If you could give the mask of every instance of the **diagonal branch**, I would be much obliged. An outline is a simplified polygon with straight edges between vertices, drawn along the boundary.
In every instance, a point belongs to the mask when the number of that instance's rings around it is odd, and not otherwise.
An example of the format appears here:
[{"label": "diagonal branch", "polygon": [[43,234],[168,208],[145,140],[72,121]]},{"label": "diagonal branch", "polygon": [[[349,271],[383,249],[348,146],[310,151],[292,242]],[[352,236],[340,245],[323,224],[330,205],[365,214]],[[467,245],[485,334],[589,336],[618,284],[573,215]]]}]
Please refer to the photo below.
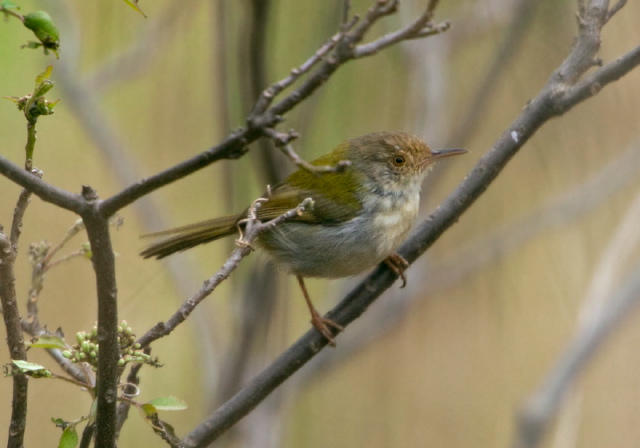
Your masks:
[{"label": "diagonal branch", "polygon": [[241,237],[236,243],[238,247],[234,250],[222,267],[217,273],[205,282],[199,291],[183,303],[177,311],[170,317],[166,323],[160,322],[144,334],[137,342],[144,348],[154,341],[169,334],[191,314],[199,303],[212,293],[237,267],[241,260],[253,250],[252,243],[259,234],[276,226],[286,220],[293,218],[301,213],[312,204],[312,200],[308,198],[295,208],[270,221],[263,223],[256,221],[255,212],[261,203],[269,199],[258,198],[249,209],[250,218],[246,220],[246,226]]},{"label": "diagonal branch", "polygon": [[84,202],[79,195],[68,192],[62,189],[49,184],[33,174],[0,155],[0,174],[36,195],[45,201],[51,203],[60,207],[80,214],[83,209]]}]

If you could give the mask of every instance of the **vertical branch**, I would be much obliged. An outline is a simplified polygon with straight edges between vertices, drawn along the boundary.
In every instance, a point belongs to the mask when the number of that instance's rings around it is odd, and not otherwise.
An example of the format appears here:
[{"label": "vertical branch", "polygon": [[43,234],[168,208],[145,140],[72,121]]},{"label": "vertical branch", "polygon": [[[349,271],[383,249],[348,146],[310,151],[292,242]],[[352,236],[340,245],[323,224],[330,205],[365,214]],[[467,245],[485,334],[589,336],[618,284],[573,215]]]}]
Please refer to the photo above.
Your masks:
[{"label": "vertical branch", "polygon": [[[118,318],[116,278],[115,273],[115,259],[112,246],[108,218],[103,217],[97,212],[97,208],[91,208],[83,216],[92,252],[92,261],[96,276],[98,308],[98,337],[100,352],[98,360],[97,387],[96,448],[112,448],[116,446],[116,418],[118,367],[117,363],[120,356],[117,335]],[[84,192],[85,198],[94,199],[96,194],[86,187]]]},{"label": "vertical branch", "polygon": [[[15,284],[14,263],[18,252],[17,245],[21,231],[22,221],[31,193],[26,190],[22,190],[16,205],[9,237],[0,231],[0,302],[2,306],[2,312],[6,330],[6,339],[11,359],[18,360],[27,360],[26,352],[21,325],[22,318],[18,310]],[[24,443],[24,435],[26,426],[27,410],[28,380],[25,375],[13,375],[12,413],[8,434],[7,448],[21,448]]]},{"label": "vertical branch", "polygon": [[[26,353],[22,331],[20,323],[21,319],[17,306],[15,286],[14,263],[17,253],[16,246],[11,244],[10,239],[0,232],[0,298],[2,305],[3,316],[7,335],[6,339],[11,359],[26,360]],[[26,424],[28,381],[26,376],[19,374],[13,376],[13,389],[11,421],[9,426],[7,448],[19,448],[23,446],[23,441]]]}]

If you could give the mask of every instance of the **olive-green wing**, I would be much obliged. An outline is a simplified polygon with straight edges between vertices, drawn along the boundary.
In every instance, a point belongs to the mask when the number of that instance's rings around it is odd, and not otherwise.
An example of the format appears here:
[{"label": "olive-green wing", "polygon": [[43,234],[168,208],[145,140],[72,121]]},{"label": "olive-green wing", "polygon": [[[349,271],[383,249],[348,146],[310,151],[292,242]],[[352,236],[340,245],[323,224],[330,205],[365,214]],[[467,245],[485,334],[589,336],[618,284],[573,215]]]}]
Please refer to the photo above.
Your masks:
[{"label": "olive-green wing", "polygon": [[321,175],[317,177],[309,173],[312,178],[305,186],[311,185],[312,189],[302,189],[287,183],[279,184],[271,190],[271,198],[264,202],[257,211],[257,217],[264,222],[275,218],[298,206],[307,198],[313,199],[313,204],[300,215],[292,218],[292,220],[312,223],[337,224],[353,218],[361,208],[360,204],[355,195],[347,194],[337,195],[333,194],[320,194],[313,187],[323,187],[314,180],[329,176],[334,173]]}]

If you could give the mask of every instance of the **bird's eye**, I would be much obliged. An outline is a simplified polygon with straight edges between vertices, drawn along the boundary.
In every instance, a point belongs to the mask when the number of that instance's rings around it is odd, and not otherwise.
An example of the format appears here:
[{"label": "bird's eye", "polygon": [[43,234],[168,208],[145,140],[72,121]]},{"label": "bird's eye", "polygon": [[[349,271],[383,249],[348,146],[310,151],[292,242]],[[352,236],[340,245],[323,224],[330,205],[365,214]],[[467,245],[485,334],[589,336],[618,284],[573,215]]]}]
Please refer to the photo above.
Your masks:
[{"label": "bird's eye", "polygon": [[404,165],[406,161],[405,157],[401,155],[397,155],[393,157],[392,161],[394,165],[399,167]]}]

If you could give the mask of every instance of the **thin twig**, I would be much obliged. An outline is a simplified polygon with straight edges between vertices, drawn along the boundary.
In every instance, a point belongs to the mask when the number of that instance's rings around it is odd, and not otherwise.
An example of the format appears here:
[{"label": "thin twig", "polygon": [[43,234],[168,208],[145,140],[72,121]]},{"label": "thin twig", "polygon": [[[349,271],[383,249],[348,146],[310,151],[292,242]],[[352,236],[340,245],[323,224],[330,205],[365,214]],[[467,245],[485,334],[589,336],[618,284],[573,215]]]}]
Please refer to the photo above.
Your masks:
[{"label": "thin twig", "polygon": [[262,92],[255,105],[251,115],[260,114],[264,113],[277,95],[297,81],[303,75],[307,73],[323,59],[327,55],[331,52],[344,36],[356,23],[355,18],[343,25],[342,29],[321,46],[312,56],[299,66],[291,70],[290,74],[286,77],[270,86]]},{"label": "thin twig", "polygon": [[[6,331],[6,339],[11,359],[16,360],[27,360],[26,351],[21,325],[21,317],[17,304],[14,267],[17,254],[18,244],[23,217],[29,202],[29,193],[24,190],[20,193],[15,210],[9,237],[0,231],[0,303]],[[14,375],[12,379],[13,384],[11,420],[9,426],[7,447],[12,448],[19,448],[23,447],[27,413],[28,380],[25,375]]]},{"label": "thin twig", "polygon": [[450,27],[450,22],[443,22],[439,24],[431,24],[430,22],[433,17],[438,1],[432,0],[419,18],[412,23],[401,29],[387,34],[370,43],[358,45],[354,50],[354,58],[360,58],[374,54],[389,46],[393,45],[404,40],[409,40],[431,36],[447,31]]},{"label": "thin twig", "polygon": [[314,165],[301,158],[294,150],[290,142],[299,137],[299,135],[294,131],[290,131],[286,133],[279,132],[274,129],[268,128],[263,132],[272,139],[277,147],[297,166],[312,173],[317,174],[333,172],[344,172],[352,163],[348,160],[340,160],[334,165]]},{"label": "thin twig", "polygon": [[259,234],[274,227],[287,220],[297,216],[312,203],[311,199],[306,199],[301,204],[276,218],[262,224],[255,219],[255,209],[260,206],[261,201],[256,199],[250,208],[249,215],[253,209],[254,217],[251,219],[247,219],[242,239],[238,245],[218,272],[206,281],[198,292],[184,302],[181,306],[167,321],[158,323],[141,337],[137,341],[142,347],[146,347],[152,342],[171,333],[178,325],[185,321],[199,303],[212,293],[236,268],[242,259],[252,251],[252,243]]}]

